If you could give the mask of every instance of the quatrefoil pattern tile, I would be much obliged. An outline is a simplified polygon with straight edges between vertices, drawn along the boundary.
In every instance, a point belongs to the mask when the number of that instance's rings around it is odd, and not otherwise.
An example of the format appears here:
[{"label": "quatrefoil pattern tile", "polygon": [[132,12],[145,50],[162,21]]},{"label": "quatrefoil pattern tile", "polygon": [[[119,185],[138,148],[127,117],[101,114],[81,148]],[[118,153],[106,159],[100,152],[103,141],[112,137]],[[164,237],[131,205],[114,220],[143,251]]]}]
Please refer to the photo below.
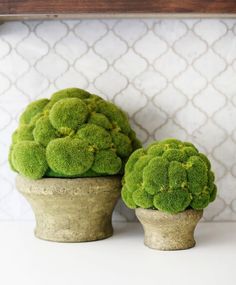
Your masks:
[{"label": "quatrefoil pattern tile", "polygon": [[[72,86],[84,88],[118,104],[129,114],[131,124],[144,144],[168,137],[175,137],[193,142],[210,157],[216,174],[219,191],[216,201],[207,208],[203,218],[208,221],[236,221],[236,20],[209,20],[205,19],[183,20],[137,19],[127,20],[122,19],[106,20],[51,21],[38,21],[8,22],[0,25],[0,189],[0,220],[20,220],[33,219],[33,214],[27,203],[17,192],[14,185],[15,174],[10,171],[7,162],[7,155],[12,133],[16,127],[19,115],[28,103],[39,98],[47,97],[56,90]],[[116,208],[114,219],[134,221],[134,213],[126,208],[120,201]]]}]

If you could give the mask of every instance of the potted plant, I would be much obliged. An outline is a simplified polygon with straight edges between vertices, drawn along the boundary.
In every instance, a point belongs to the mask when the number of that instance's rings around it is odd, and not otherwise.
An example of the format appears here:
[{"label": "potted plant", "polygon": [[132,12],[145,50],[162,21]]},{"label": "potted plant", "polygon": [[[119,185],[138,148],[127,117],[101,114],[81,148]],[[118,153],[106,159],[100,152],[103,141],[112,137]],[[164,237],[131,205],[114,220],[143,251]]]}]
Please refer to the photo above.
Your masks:
[{"label": "potted plant", "polygon": [[13,170],[19,173],[16,180],[17,189],[24,195],[31,205],[36,217],[36,224],[35,235],[40,238],[48,240],[67,242],[89,241],[105,238],[111,236],[113,231],[111,221],[112,212],[119,196],[121,188],[120,177],[123,173],[124,165],[131,153],[141,145],[130,126],[126,115],[115,105],[85,91],[77,88],[70,88],[54,93],[50,99],[41,99],[29,104],[21,116],[19,126],[12,136],[12,143],[9,154],[9,161]]},{"label": "potted plant", "polygon": [[202,216],[204,208],[215,199],[217,190],[214,181],[214,174],[211,170],[210,162],[204,154],[200,153],[194,145],[188,142],[184,142],[174,139],[169,139],[153,143],[146,149],[140,148],[132,153],[125,167],[125,172],[123,181],[122,198],[127,206],[134,209],[139,220],[143,225],[145,236],[145,245],[151,248],[162,250],[171,250],[191,248],[195,245],[194,234],[195,227]]}]

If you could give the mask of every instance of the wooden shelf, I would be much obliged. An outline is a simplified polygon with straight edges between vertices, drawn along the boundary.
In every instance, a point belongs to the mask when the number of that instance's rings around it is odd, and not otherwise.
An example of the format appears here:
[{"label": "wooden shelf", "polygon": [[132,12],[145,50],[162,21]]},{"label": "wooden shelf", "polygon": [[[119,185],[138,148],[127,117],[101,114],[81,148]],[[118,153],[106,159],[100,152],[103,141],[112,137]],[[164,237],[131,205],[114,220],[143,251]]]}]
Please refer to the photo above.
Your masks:
[{"label": "wooden shelf", "polygon": [[64,18],[93,17],[94,15],[125,16],[137,16],[140,14],[145,17],[145,15],[154,15],[158,14],[163,15],[169,14],[194,16],[197,15],[207,15],[211,16],[218,15],[232,16],[236,15],[236,0],[102,0],[98,1],[84,0],[73,0],[71,1],[61,0],[0,0],[0,19],[34,19],[53,18],[57,17]]}]

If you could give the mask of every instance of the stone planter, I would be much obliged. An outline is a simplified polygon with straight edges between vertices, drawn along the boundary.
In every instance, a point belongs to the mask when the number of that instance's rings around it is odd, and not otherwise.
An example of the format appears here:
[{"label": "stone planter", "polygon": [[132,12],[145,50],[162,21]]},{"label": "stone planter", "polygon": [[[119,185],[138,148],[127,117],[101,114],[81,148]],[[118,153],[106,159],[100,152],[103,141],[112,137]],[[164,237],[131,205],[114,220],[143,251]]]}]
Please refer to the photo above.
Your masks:
[{"label": "stone planter", "polygon": [[21,176],[17,176],[16,183],[17,188],[29,202],[34,212],[36,220],[35,236],[42,239],[63,242],[77,242],[90,241],[102,239],[109,237],[113,234],[113,230],[111,220],[113,210],[117,201],[120,196],[121,180],[118,176],[86,178],[76,178],[72,179],[56,178],[45,178],[38,180],[30,180]]},{"label": "stone planter", "polygon": [[195,228],[197,224],[203,215],[203,210],[199,211],[190,209],[180,213],[176,214],[170,214],[161,212],[156,210],[137,208],[135,211],[137,217],[143,226],[145,238],[144,241],[145,245],[151,248],[161,250],[177,250],[190,248],[195,246],[194,233]]}]

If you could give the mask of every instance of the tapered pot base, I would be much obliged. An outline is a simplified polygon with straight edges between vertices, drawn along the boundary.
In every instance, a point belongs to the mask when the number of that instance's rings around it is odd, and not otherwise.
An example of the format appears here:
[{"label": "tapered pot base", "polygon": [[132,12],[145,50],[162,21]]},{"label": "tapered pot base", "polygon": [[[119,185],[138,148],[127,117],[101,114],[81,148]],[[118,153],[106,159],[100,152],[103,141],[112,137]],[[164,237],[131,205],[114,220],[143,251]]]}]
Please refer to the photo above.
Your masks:
[{"label": "tapered pot base", "polygon": [[149,247],[153,249],[162,250],[181,250],[191,248],[195,246],[194,231],[197,224],[203,215],[203,211],[194,210],[190,209],[180,213],[176,214],[171,214],[165,213],[155,210],[145,209],[139,208],[135,210],[137,217],[141,223],[143,227],[144,231],[144,244]]}]

